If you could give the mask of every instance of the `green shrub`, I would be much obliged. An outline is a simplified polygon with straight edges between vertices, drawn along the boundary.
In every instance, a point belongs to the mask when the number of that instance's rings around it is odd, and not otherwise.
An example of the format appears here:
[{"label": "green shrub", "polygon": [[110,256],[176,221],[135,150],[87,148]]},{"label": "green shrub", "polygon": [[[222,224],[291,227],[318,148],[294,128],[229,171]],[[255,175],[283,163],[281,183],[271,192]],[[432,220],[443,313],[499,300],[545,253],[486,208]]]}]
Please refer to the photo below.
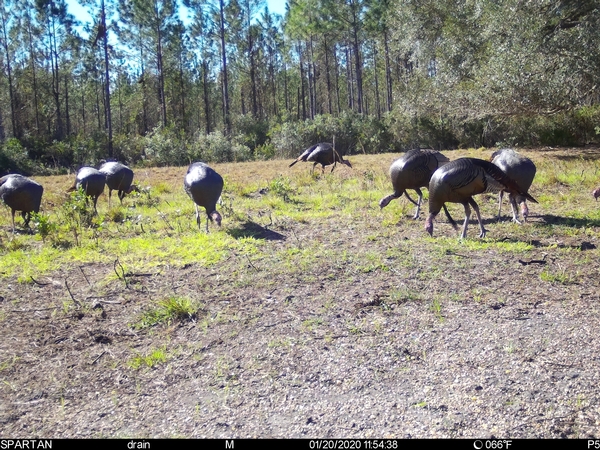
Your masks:
[{"label": "green shrub", "polygon": [[400,146],[394,140],[394,135],[390,131],[387,118],[381,120],[375,117],[363,116],[349,112],[339,116],[319,115],[313,120],[289,122],[274,126],[271,133],[272,143],[276,149],[275,153],[277,157],[284,158],[297,157],[302,151],[310,146],[320,142],[335,142],[336,149],[343,155],[362,153],[372,154],[391,151],[400,151]]},{"label": "green shrub", "polygon": [[172,165],[179,166],[189,163],[185,141],[170,129],[165,129],[157,127],[144,138],[144,158],[147,165],[154,166],[168,166]]},{"label": "green shrub", "polygon": [[188,162],[200,161],[220,163],[229,162],[240,162],[252,160],[253,156],[251,149],[245,145],[239,143],[229,139],[220,132],[214,132],[207,135],[197,135],[189,147],[188,154]]},{"label": "green shrub", "polygon": [[31,213],[32,221],[35,228],[42,238],[44,242],[48,236],[55,232],[58,228],[57,224],[51,222],[49,216],[41,213]]},{"label": "green shrub", "polygon": [[257,119],[247,114],[245,115],[235,116],[234,119],[233,127],[235,131],[235,136],[234,140],[243,146],[253,149],[263,145],[268,142],[269,125],[268,121]]},{"label": "green shrub", "polygon": [[81,229],[83,227],[88,227],[92,225],[95,212],[89,199],[82,188],[80,188],[72,192],[66,202],[62,206],[62,212],[69,230],[74,231]]},{"label": "green shrub", "polygon": [[19,140],[15,138],[10,138],[0,148],[0,174],[9,173],[19,173],[29,175],[34,172],[35,167],[32,161],[28,158],[28,154],[25,148],[21,144]]}]

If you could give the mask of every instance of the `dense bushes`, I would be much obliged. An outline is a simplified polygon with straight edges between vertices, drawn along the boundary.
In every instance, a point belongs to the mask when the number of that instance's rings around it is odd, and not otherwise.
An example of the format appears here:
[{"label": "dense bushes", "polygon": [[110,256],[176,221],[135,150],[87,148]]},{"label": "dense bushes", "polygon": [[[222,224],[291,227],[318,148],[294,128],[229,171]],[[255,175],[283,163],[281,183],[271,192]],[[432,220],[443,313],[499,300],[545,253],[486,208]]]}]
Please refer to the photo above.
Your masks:
[{"label": "dense bushes", "polygon": [[271,140],[274,147],[276,157],[285,158],[296,157],[305,148],[312,144],[320,142],[331,142],[335,139],[336,148],[343,154],[365,153],[369,154],[395,151],[399,151],[403,148],[396,142],[386,122],[369,116],[362,116],[351,113],[345,113],[337,117],[326,115],[317,116],[314,120],[301,122],[288,121],[274,126],[271,131]]},{"label": "dense bushes", "polygon": [[[246,115],[236,121],[236,132],[229,138],[219,131],[208,134],[185,135],[181,130],[156,128],[145,136],[116,135],[113,141],[114,158],[131,165],[161,166],[174,165],[186,165],[194,161],[223,162],[295,157],[304,149],[313,143],[334,141],[341,154],[399,152],[415,147],[449,149],[462,147],[527,146],[576,146],[595,142],[600,130],[600,107],[587,107],[547,116],[517,116],[472,118],[456,116],[420,116],[397,112],[386,115],[382,119],[345,112],[339,116],[321,115],[312,120],[302,121],[287,120],[280,122],[254,121]],[[99,136],[93,139],[71,138],[61,142],[55,141],[46,145],[9,139],[0,148],[0,174],[15,172],[26,174],[56,172],[68,168],[75,169],[84,165],[97,165],[100,160],[107,157],[105,141]]]},{"label": "dense bushes", "polygon": [[0,148],[0,175],[3,175],[7,173],[19,173],[25,175],[29,175],[33,173],[36,167],[32,160],[28,156],[27,151],[16,138],[12,138],[7,140]]}]

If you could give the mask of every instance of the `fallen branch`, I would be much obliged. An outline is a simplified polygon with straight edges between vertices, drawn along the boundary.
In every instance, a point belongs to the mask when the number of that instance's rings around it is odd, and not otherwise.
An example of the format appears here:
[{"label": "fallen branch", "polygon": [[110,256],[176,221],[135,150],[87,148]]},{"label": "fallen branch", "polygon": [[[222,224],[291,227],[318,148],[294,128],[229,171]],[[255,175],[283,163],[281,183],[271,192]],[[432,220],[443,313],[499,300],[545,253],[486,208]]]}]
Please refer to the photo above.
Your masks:
[{"label": "fallen branch", "polygon": [[84,278],[88,284],[89,285],[91,286],[91,284],[84,272],[82,266],[79,266],[79,268]]},{"label": "fallen branch", "polygon": [[161,218],[172,231],[176,231],[175,230],[168,220],[167,221],[166,215],[159,210],[158,207],[154,206],[154,207],[158,212],[159,217],[161,217]]},{"label": "fallen branch", "polygon": [[75,304],[79,307],[81,307],[82,306],[80,302],[77,300],[76,300],[69,287],[67,279],[65,279],[65,286],[71,298]]},{"label": "fallen branch", "polygon": [[10,312],[23,312],[21,313],[36,312],[50,310],[58,309],[59,307],[57,306],[55,307],[50,307],[37,309],[21,310],[10,310]]},{"label": "fallen branch", "polygon": [[518,262],[523,265],[527,265],[536,264],[545,265],[546,263],[545,259],[539,260],[534,260],[524,261],[520,259],[519,258]]},{"label": "fallen branch", "polygon": [[[114,263],[113,267],[116,274],[118,278],[123,280],[126,286],[126,288],[129,288],[124,269],[117,258]],[[121,274],[120,275],[117,269],[117,264],[121,270]]]},{"label": "fallen branch", "polygon": [[248,255],[246,255],[246,257],[251,267],[257,272],[259,271],[254,265],[250,259]]},{"label": "fallen branch", "polygon": [[91,365],[95,364],[106,352],[104,350],[100,355],[93,360],[90,364]]},{"label": "fallen branch", "polygon": [[35,284],[36,284],[40,286],[45,286],[50,284],[52,283],[43,283],[39,282],[32,277],[31,275],[30,278]]}]

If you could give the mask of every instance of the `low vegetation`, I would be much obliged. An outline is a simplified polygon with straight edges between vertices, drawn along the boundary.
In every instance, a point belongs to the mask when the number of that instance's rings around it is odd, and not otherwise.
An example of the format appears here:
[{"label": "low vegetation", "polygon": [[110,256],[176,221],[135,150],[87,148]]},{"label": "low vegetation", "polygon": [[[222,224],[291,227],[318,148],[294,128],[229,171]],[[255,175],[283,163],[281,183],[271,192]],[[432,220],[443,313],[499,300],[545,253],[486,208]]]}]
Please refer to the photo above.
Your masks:
[{"label": "low vegetation", "polygon": [[[101,199],[96,216],[82,192],[63,193],[72,181],[68,176],[37,177],[46,187],[42,213],[34,215],[32,231],[20,230],[14,237],[10,232],[10,213],[0,215],[2,262],[2,274],[6,277],[16,276],[23,282],[69,264],[99,262],[109,264],[117,260],[131,271],[143,271],[162,266],[179,267],[192,263],[213,265],[234,255],[240,259],[280,260],[276,266],[299,270],[326,257],[330,262],[357,260],[359,271],[386,270],[385,259],[390,257],[359,245],[350,252],[351,247],[322,245],[328,241],[337,243],[347,229],[364,229],[373,244],[393,237],[395,225],[415,233],[415,238],[433,252],[478,251],[495,251],[521,253],[533,250],[532,239],[562,235],[579,236],[592,233],[600,223],[600,212],[590,194],[598,179],[599,160],[582,155],[547,151],[529,153],[539,167],[531,193],[541,202],[531,209],[545,212],[542,218],[520,227],[505,220],[487,225],[492,235],[487,239],[475,239],[476,232],[470,227],[470,239],[458,241],[454,232],[443,226],[430,241],[422,230],[421,222],[406,219],[413,206],[403,198],[392,203],[393,207],[379,211],[376,202],[391,189],[386,170],[395,155],[352,156],[356,169],[339,168],[332,174],[311,174],[307,163],[287,172],[285,161],[277,161],[214,165],[225,176],[226,184],[219,208],[226,219],[221,230],[212,225],[209,235],[197,228],[194,218],[194,206],[181,187],[185,168],[137,169],[136,179],[142,188],[140,192],[129,195],[123,204],[109,208]],[[265,237],[273,227],[290,228],[292,232],[285,247],[274,252]],[[494,217],[497,205],[495,196],[487,195],[478,198],[487,218]],[[314,238],[300,241],[293,233],[297,223],[314,228]],[[488,158],[490,151],[480,150],[446,152],[452,158],[465,155]],[[449,205],[453,214],[460,221],[463,212],[461,205]],[[504,213],[508,216],[510,208],[505,200]],[[427,214],[426,204],[421,216]]]}]

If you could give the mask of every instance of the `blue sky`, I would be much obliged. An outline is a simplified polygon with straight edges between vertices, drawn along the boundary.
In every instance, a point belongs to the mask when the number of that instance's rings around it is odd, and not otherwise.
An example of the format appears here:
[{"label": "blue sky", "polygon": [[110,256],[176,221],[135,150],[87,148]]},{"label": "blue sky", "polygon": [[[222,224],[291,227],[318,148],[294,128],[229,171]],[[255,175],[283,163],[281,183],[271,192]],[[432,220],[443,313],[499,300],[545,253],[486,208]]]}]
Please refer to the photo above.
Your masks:
[{"label": "blue sky", "polygon": [[[74,15],[76,19],[82,22],[85,22],[89,20],[89,15],[87,12],[86,8],[82,7],[76,0],[67,0],[68,8],[69,12]],[[285,8],[286,0],[265,0],[271,13],[276,13],[284,17],[285,12]]]}]

